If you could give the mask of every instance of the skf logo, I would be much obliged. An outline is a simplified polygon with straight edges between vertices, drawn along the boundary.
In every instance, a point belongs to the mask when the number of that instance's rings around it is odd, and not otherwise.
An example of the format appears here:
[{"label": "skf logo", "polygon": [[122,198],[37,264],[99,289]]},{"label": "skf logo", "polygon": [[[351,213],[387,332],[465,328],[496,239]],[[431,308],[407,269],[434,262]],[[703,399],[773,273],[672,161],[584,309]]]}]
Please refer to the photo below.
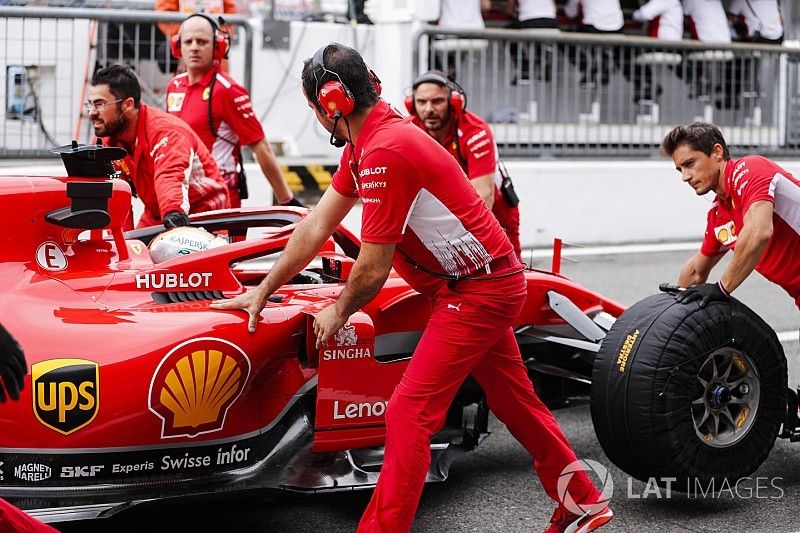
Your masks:
[{"label": "skf logo", "polygon": [[47,427],[65,435],[72,433],[92,422],[97,414],[99,403],[99,365],[93,361],[78,359],[53,359],[32,364],[33,409],[38,420]]},{"label": "skf logo", "polygon": [[94,477],[103,470],[104,466],[102,465],[94,465],[90,466],[78,466],[72,467],[68,466],[62,467],[60,477],[63,478],[71,478]]},{"label": "skf logo", "polygon": [[729,221],[729,222],[723,225],[714,228],[714,232],[717,239],[722,245],[728,246],[734,243],[737,238],[735,225],[734,225],[733,221]]},{"label": "skf logo", "polygon": [[248,378],[251,366],[248,358],[239,347],[225,340],[213,338],[197,338],[178,345],[165,356],[159,364],[151,380],[148,404],[151,411],[162,420],[162,438],[183,436],[192,437],[222,429],[227,412],[240,395]]}]

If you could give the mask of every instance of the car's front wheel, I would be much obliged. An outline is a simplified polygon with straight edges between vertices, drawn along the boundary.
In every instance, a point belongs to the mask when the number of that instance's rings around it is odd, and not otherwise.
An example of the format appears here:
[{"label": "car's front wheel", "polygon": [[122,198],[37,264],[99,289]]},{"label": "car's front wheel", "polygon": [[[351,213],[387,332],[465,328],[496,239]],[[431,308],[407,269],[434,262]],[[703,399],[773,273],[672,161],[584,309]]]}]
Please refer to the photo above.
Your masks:
[{"label": "car's front wheel", "polygon": [[701,309],[697,303],[679,305],[671,294],[656,294],[631,307],[618,319],[605,339],[594,361],[591,391],[591,411],[596,434],[609,459],[626,472],[640,480],[677,478],[674,488],[686,490],[696,484],[732,482],[755,471],[771,450],[785,416],[787,383],[786,359],[776,334],[761,318],[739,301],[713,302]]}]

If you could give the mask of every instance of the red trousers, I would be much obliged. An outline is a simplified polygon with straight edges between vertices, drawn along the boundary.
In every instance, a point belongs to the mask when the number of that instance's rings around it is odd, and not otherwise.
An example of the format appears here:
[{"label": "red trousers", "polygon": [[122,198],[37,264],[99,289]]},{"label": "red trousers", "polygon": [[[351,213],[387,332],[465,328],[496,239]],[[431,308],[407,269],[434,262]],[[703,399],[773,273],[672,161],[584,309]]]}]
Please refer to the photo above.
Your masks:
[{"label": "red trousers", "polygon": [[[523,306],[526,294],[524,275],[520,273],[508,277],[490,280],[466,280],[453,283],[434,298],[432,315],[407,368],[389,402],[386,414],[387,431],[384,461],[374,493],[359,523],[358,532],[404,532],[410,530],[430,464],[430,437],[442,427],[452,399],[468,374],[472,374],[487,395],[489,407],[533,457],[536,471],[547,494],[557,502],[557,483],[560,472],[577,458],[554,417],[536,395],[524,364],[511,326]],[[577,503],[595,503],[599,494],[584,472],[574,474],[567,490]]]},{"label": "red trousers", "polygon": [[57,530],[31,517],[4,500],[0,499],[0,532],[7,533],[58,533]]}]

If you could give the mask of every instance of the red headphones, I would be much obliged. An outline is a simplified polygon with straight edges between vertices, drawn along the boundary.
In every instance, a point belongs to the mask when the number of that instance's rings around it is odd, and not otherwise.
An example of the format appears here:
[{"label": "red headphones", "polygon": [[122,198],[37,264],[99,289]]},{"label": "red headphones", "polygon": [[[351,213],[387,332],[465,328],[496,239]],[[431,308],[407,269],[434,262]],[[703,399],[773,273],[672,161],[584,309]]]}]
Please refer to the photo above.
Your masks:
[{"label": "red headphones", "polygon": [[[206,20],[211,24],[214,35],[213,40],[213,60],[219,61],[227,57],[229,46],[229,36],[220,29],[220,23],[223,23],[220,16],[220,22],[215,21],[213,18],[202,12],[192,14],[183,21],[188,20],[193,17],[201,17]],[[170,41],[171,51],[174,57],[178,58],[182,58],[181,47],[181,37],[180,32],[171,37]]]},{"label": "red headphones", "polygon": [[[341,116],[347,116],[353,112],[356,104],[355,99],[351,91],[344,83],[337,72],[327,69],[324,63],[324,54],[330,45],[326,45],[316,51],[312,59],[312,70],[317,85],[316,94],[317,99],[329,118],[334,119],[337,113]],[[370,80],[379,96],[382,90],[380,80],[372,70],[368,68]],[[336,80],[330,80],[319,86],[319,81],[326,73],[336,76]]]},{"label": "red headphones", "polygon": [[[342,81],[340,77],[337,73],[326,68],[324,62],[324,54],[329,45],[327,45],[317,50],[312,59],[312,66],[313,72],[316,82],[316,93],[317,99],[329,118],[334,119],[337,113],[341,116],[346,116],[353,112],[355,105],[355,100],[350,90]],[[338,81],[330,80],[319,86],[319,81],[326,73],[329,73],[336,77]]]},{"label": "red headphones", "polygon": [[450,89],[450,95],[448,101],[449,107],[458,121],[460,119],[466,106],[466,100],[463,92],[453,88],[453,83],[441,72],[436,70],[432,70],[422,74],[413,81],[411,94],[406,96],[404,100],[405,106],[410,114],[415,115],[416,113],[414,99],[414,93],[419,85],[426,83],[433,83],[446,88]]}]

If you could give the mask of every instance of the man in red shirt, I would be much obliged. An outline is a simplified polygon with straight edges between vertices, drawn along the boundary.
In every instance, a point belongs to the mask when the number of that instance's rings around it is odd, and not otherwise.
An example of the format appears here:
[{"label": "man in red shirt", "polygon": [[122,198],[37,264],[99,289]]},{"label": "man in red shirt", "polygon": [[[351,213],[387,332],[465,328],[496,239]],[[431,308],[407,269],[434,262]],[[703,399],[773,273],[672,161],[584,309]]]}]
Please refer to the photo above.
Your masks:
[{"label": "man in red shirt", "polygon": [[[321,49],[303,65],[302,82],[304,93],[319,122],[330,132],[332,142],[345,148],[333,180],[314,210],[297,226],[277,263],[258,287],[234,299],[213,302],[214,309],[245,309],[249,315],[249,330],[254,332],[267,298],[308,263],[360,197],[362,204],[362,245],[346,285],[336,302],[317,314],[313,325],[319,348],[348,322],[349,316],[375,297],[393,267],[416,289],[432,299],[432,315],[401,380],[387,405],[385,457],[376,489],[360,523],[359,531],[409,531],[430,464],[430,437],[442,427],[449,405],[466,377],[471,374],[486,393],[490,407],[535,458],[535,465],[546,492],[556,501],[558,476],[576,458],[557,422],[536,395],[524,365],[511,327],[528,294],[523,269],[505,234],[455,162],[439,144],[377,97],[377,80],[356,51],[335,42]],[[579,517],[558,506],[552,526],[555,532],[576,524],[589,531],[611,520],[611,511],[603,504],[596,513]],[[599,493],[582,470],[570,480],[570,493],[580,504],[597,505]]]},{"label": "man in red shirt", "polygon": [[521,258],[519,231],[520,218],[515,195],[509,199],[502,193],[503,179],[499,169],[497,148],[489,125],[482,119],[465,108],[465,94],[455,90],[452,84],[441,71],[431,70],[414,79],[411,96],[406,100],[406,107],[412,115],[412,122],[426,131],[455,158],[481,197],[500,223],[512,244],[516,255]]},{"label": "man in red shirt", "polygon": [[[702,307],[711,300],[725,300],[755,270],[771,281],[783,287],[800,307],[800,181],[772,161],[760,156],[746,156],[737,160],[731,159],[728,147],[719,129],[708,122],[677,127],[667,134],[661,145],[661,153],[672,158],[683,179],[701,196],[712,191],[717,195],[708,215],[706,231],[700,251],[687,261],[680,272],[678,284],[688,288],[677,297],[684,303],[699,300]],[[710,272],[728,250],[734,250],[733,258],[716,283],[706,283]]]},{"label": "man in red shirt", "polygon": [[[134,73],[123,65],[111,65],[95,73],[92,79],[87,110],[98,138],[102,138],[105,145],[126,148],[128,155],[116,164],[123,178],[130,182],[144,205],[144,211],[137,225],[141,227],[163,223],[167,228],[188,225],[188,213],[216,210],[229,207],[227,188],[211,155],[197,135],[183,121],[164,112],[140,103],[140,86]],[[132,219],[126,225],[132,228]]]},{"label": "man in red shirt", "polygon": [[241,207],[241,198],[246,198],[246,185],[241,172],[242,159],[241,148],[246,145],[252,150],[280,205],[291,205],[302,206],[294,197],[283,177],[270,145],[256,116],[248,93],[225,72],[220,69],[220,61],[226,54],[228,44],[216,21],[203,13],[196,13],[187,18],[183,23],[177,38],[178,51],[186,64],[186,72],[174,77],[167,85],[167,111],[181,118],[198,134],[213,156],[227,184],[232,207]]}]

